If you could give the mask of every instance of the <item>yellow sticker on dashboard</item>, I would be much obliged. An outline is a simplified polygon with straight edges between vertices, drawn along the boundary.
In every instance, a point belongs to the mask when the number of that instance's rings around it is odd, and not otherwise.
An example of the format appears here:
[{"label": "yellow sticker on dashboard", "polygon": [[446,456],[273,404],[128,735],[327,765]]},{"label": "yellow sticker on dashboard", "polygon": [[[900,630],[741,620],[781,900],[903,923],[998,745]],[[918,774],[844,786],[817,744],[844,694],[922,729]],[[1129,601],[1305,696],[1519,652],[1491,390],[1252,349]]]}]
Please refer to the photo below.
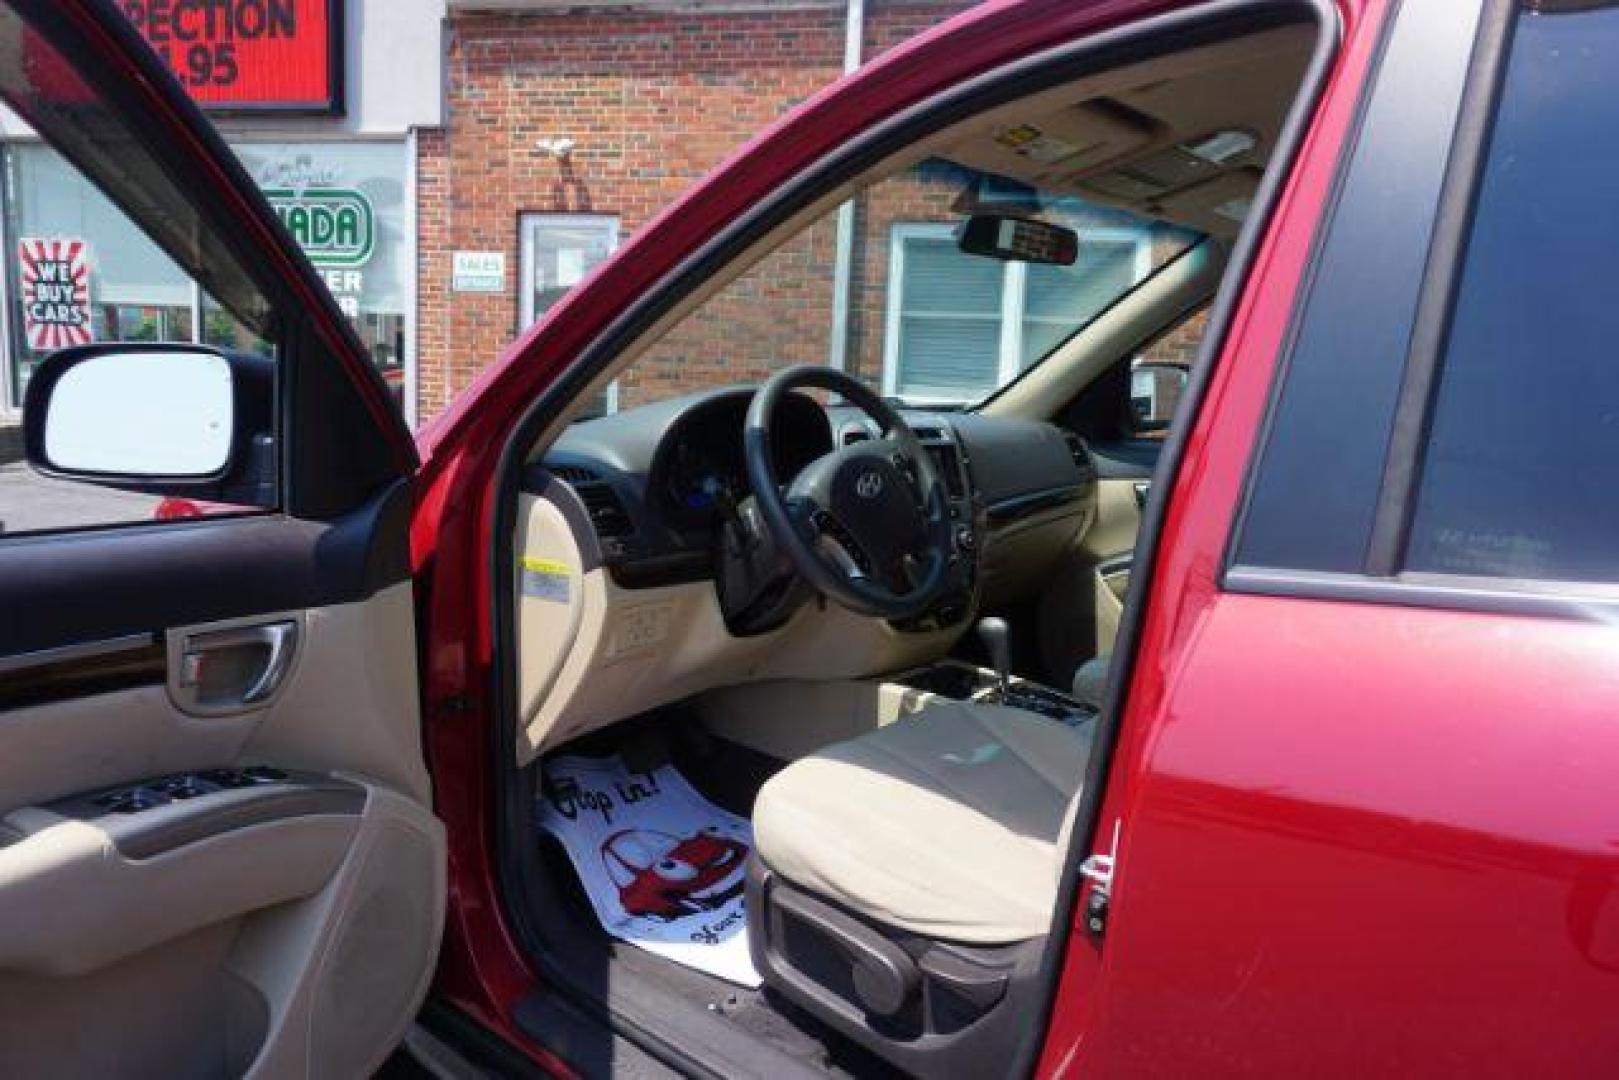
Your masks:
[{"label": "yellow sticker on dashboard", "polygon": [[522,596],[566,604],[570,598],[571,569],[566,563],[556,560],[524,556],[520,560],[520,587]]}]

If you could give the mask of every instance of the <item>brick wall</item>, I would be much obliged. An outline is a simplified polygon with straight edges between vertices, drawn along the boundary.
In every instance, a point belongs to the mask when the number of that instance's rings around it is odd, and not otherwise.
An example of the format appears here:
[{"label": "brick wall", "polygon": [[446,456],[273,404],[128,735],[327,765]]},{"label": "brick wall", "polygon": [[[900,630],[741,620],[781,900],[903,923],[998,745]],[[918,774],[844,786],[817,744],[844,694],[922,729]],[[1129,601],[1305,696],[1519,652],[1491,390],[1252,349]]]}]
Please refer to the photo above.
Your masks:
[{"label": "brick wall", "polygon": [[[461,12],[453,16],[447,62],[447,123],[419,138],[418,192],[420,241],[419,408],[423,420],[434,415],[512,340],[518,328],[518,222],[525,211],[617,214],[621,241],[764,125],[842,73],[843,10],[831,8],[719,13],[611,9],[558,12]],[[797,279],[791,305],[772,296],[771,313],[793,310],[795,326],[779,325],[767,349],[745,319],[728,319],[724,307],[705,314],[707,326],[686,328],[660,347],[660,360],[641,364],[620,389],[624,405],[668,390],[715,358],[690,355],[700,328],[737,350],[723,359],[738,379],[755,377],[781,361],[825,360],[834,233],[830,221],[799,238],[731,287],[736,303],[728,311],[749,314],[783,280]],[[969,0],[875,0],[868,4],[865,55],[869,58],[968,5]],[[453,250],[505,251],[509,286],[503,294],[450,293],[449,278]],[[577,145],[562,163],[536,147],[538,140],[565,136]],[[869,310],[862,315],[863,334],[871,335]]]},{"label": "brick wall", "polygon": [[1149,346],[1143,353],[1143,360],[1189,365],[1194,361],[1207,327],[1207,308],[1193,314]]}]

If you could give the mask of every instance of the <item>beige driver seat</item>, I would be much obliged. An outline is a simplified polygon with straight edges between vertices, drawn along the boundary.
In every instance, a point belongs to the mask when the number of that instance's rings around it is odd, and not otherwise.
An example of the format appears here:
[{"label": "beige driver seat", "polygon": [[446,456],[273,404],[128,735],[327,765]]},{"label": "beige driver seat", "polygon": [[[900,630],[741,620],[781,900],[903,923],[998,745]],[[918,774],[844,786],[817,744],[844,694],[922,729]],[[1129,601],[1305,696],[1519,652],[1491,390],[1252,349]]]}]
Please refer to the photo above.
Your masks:
[{"label": "beige driver seat", "polygon": [[1092,724],[1080,731],[1032,713],[993,705],[944,701],[863,736],[828,747],[788,765],[763,786],[756,801],[753,824],[757,854],[768,869],[795,886],[885,926],[944,941],[981,945],[1011,944],[1046,935],[1053,914],[1063,856],[1090,750]]}]

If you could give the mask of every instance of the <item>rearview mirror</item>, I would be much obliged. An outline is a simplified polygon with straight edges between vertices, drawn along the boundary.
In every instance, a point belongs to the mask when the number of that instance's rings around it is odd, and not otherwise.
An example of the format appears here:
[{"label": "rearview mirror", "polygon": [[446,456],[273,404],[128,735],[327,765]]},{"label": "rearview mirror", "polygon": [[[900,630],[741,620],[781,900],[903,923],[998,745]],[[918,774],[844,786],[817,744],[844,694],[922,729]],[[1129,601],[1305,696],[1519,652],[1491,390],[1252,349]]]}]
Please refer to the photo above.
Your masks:
[{"label": "rearview mirror", "polygon": [[124,486],[165,489],[218,483],[231,469],[236,436],[236,389],[232,361],[214,350],[184,345],[102,344],[64,350],[45,360],[28,383],[24,417],[26,449],[30,465],[46,475]]},{"label": "rearview mirror", "polygon": [[1182,394],[1189,380],[1188,370],[1184,366],[1164,362],[1144,361],[1133,365],[1130,374],[1130,416],[1133,429],[1136,433],[1162,431],[1169,427]]},{"label": "rearview mirror", "polygon": [[965,253],[1010,261],[1069,266],[1076,260],[1078,249],[1078,235],[1074,230],[1048,222],[1011,216],[983,214],[971,216],[957,231],[957,248]]}]

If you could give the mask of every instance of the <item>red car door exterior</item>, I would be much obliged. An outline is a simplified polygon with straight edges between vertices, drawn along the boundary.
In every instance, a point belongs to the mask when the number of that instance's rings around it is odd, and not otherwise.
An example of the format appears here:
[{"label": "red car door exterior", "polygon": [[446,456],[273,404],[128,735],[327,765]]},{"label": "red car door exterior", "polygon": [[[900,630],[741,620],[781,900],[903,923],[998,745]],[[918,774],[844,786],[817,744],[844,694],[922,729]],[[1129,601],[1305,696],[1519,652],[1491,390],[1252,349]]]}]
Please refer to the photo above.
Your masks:
[{"label": "red car door exterior", "polygon": [[[1072,1075],[1613,1075],[1619,1068],[1619,800],[1619,683],[1610,589],[1573,563],[1567,531],[1606,518],[1604,487],[1580,493],[1577,469],[1558,483],[1519,484],[1541,467],[1492,448],[1518,439],[1539,392],[1509,392],[1537,362],[1568,354],[1522,338],[1524,325],[1550,335],[1575,313],[1607,304],[1555,268],[1577,257],[1591,226],[1558,228],[1557,194],[1512,188],[1556,152],[1582,162],[1613,112],[1588,105],[1609,97],[1617,11],[1522,11],[1516,3],[1405,3],[1383,37],[1372,19],[1353,32],[1289,195],[1234,317],[1168,499],[1123,724],[1094,849],[1116,856],[1103,944],[1076,931],[1043,1068]],[[1428,529],[1463,469],[1496,506],[1503,488],[1521,493],[1523,523]],[[1522,254],[1493,294],[1485,281],[1507,235]],[[1517,230],[1531,217],[1554,258],[1536,261]],[[1483,408],[1499,422],[1473,432],[1455,417]],[[1550,452],[1585,437],[1552,435]]]}]

